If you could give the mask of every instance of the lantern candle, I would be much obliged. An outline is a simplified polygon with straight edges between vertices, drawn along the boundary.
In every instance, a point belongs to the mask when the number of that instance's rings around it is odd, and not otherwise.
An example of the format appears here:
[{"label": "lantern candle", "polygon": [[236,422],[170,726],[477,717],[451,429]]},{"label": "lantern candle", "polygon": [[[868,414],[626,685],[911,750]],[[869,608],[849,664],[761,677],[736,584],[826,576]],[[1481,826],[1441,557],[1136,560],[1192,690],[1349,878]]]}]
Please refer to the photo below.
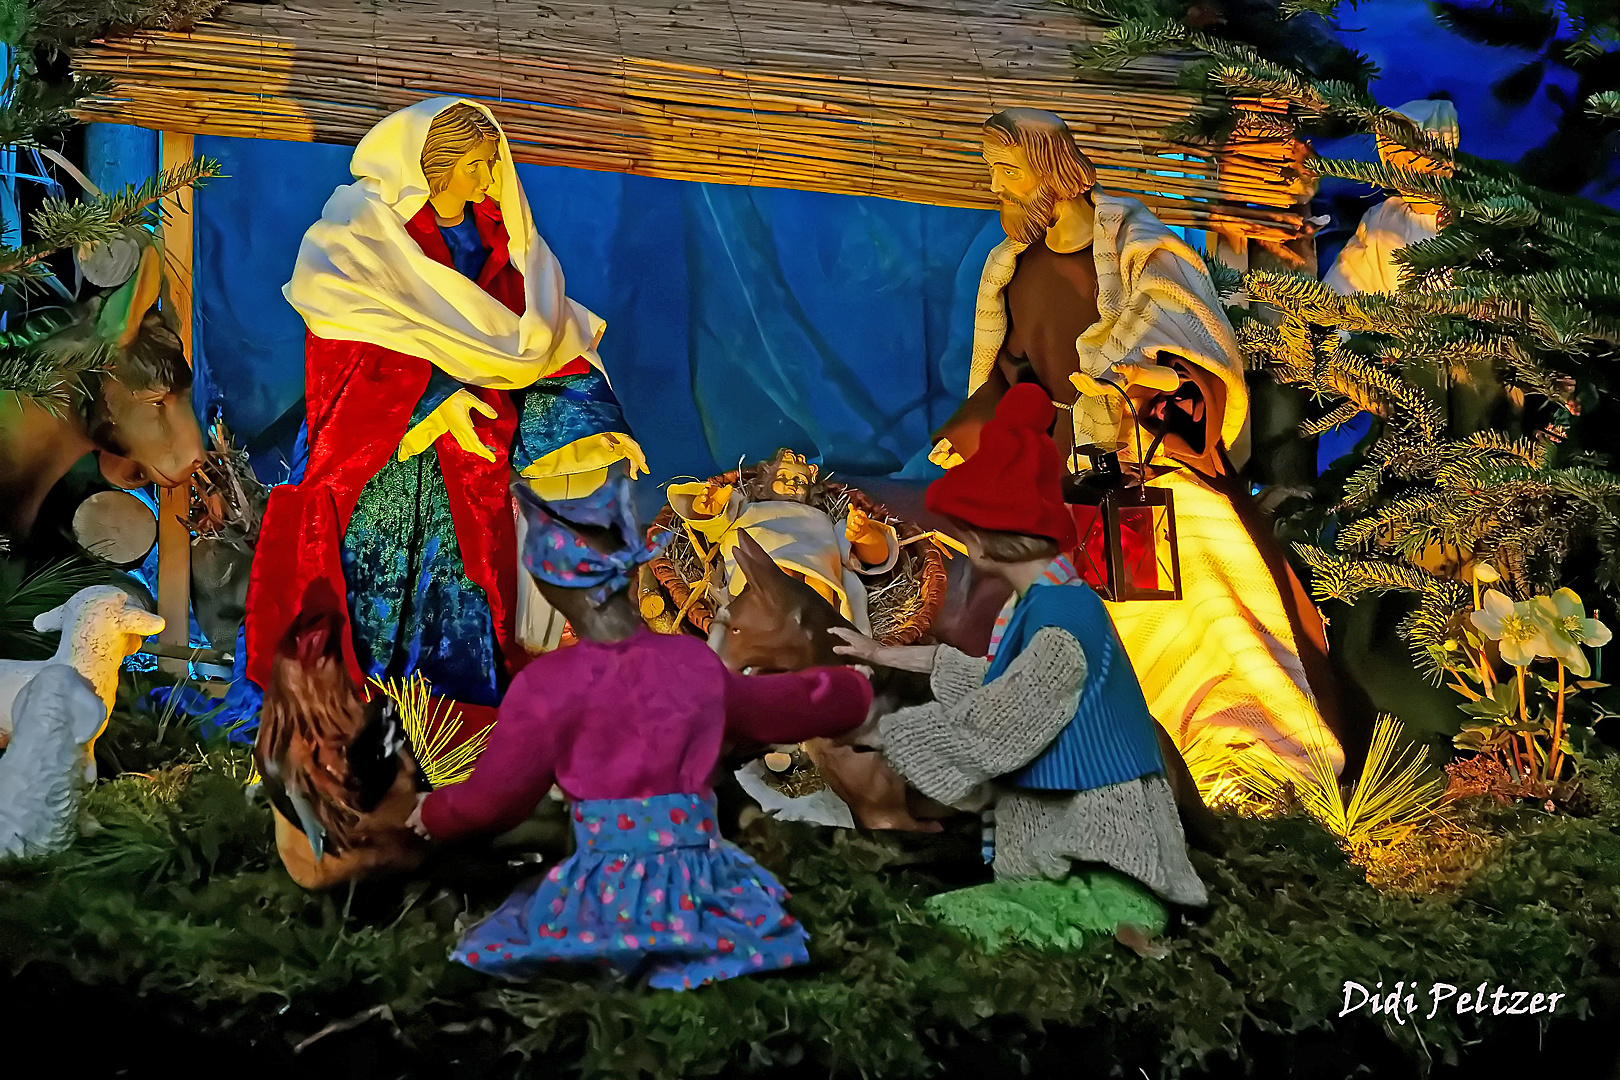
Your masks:
[{"label": "lantern candle", "polygon": [[1147,487],[1139,477],[1126,477],[1114,452],[1100,451],[1089,454],[1093,467],[1087,472],[1071,478],[1066,495],[1075,519],[1079,541],[1073,562],[1078,572],[1104,599],[1114,602],[1181,599],[1181,591],[1172,494],[1167,490]]}]

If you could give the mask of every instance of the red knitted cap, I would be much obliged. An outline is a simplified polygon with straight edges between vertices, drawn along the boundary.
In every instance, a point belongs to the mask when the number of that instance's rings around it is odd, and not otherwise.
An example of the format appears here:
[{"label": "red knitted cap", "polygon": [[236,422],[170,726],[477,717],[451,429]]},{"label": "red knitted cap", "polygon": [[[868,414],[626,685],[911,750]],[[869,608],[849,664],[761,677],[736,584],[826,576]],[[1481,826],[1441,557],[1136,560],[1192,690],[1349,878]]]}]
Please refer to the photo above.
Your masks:
[{"label": "red knitted cap", "polygon": [[983,426],[977,452],[930,485],[924,502],[929,511],[955,518],[977,528],[1051,538],[1066,552],[1077,542],[1073,518],[1062,497],[1063,458],[1049,433],[1055,417],[1055,408],[1041,387],[1028,383],[1013,386],[999,403],[994,417]]}]

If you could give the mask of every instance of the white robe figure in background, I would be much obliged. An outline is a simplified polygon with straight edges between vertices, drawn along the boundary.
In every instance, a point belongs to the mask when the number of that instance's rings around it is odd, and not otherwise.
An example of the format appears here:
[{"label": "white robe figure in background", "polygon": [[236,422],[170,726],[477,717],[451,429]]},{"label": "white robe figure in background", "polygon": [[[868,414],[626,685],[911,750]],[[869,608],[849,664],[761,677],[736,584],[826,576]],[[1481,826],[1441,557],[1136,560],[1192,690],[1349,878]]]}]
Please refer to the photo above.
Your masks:
[{"label": "white robe figure in background", "polygon": [[[1353,238],[1347,243],[1322,281],[1343,296],[1357,292],[1394,294],[1400,288],[1400,267],[1394,257],[1397,250],[1438,236],[1438,205],[1415,196],[1393,194],[1363,217]],[[1447,149],[1457,148],[1460,132],[1456,110],[1450,101],[1436,99],[1411,101],[1395,110]],[[1415,153],[1380,136],[1377,149],[1382,163],[1415,172],[1446,174],[1450,167]]]}]

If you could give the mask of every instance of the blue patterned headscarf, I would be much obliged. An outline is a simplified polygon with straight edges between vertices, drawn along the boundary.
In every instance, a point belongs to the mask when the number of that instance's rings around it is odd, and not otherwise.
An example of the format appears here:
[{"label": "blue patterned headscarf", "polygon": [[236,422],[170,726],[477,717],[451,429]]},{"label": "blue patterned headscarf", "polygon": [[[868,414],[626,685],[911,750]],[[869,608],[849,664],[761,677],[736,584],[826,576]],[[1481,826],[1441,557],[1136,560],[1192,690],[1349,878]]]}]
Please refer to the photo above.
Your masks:
[{"label": "blue patterned headscarf", "polygon": [[[522,558],[524,567],[538,580],[558,587],[587,590],[591,601],[598,604],[628,585],[637,567],[657,556],[673,536],[667,532],[643,542],[635,519],[629,479],[619,473],[587,497],[551,502],[542,499],[525,483],[513,485],[528,528]],[[617,531],[629,546],[605,555],[588,544],[575,529],[578,524]]]}]

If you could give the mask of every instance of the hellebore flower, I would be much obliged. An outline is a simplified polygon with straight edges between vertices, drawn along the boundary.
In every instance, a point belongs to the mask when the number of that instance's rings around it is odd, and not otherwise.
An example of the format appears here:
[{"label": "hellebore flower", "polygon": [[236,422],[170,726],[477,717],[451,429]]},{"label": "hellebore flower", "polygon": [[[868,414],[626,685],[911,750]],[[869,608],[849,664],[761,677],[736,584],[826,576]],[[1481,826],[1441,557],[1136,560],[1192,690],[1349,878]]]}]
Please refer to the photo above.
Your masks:
[{"label": "hellebore flower", "polygon": [[1550,646],[1550,655],[1561,662],[1578,678],[1586,678],[1591,672],[1584,648],[1604,646],[1612,637],[1610,629],[1596,619],[1587,617],[1580,597],[1570,588],[1561,588],[1549,597],[1537,597],[1530,601],[1534,618],[1542,625],[1544,634]]},{"label": "hellebore flower", "polygon": [[1484,595],[1482,609],[1472,613],[1469,621],[1487,637],[1499,641],[1502,660],[1514,667],[1526,667],[1538,656],[1553,656],[1553,649],[1547,638],[1547,633],[1531,602],[1515,603],[1499,590],[1489,590]]},{"label": "hellebore flower", "polygon": [[1473,574],[1475,581],[1484,584],[1494,583],[1501,580],[1501,574],[1488,562],[1477,562],[1473,568]]}]

